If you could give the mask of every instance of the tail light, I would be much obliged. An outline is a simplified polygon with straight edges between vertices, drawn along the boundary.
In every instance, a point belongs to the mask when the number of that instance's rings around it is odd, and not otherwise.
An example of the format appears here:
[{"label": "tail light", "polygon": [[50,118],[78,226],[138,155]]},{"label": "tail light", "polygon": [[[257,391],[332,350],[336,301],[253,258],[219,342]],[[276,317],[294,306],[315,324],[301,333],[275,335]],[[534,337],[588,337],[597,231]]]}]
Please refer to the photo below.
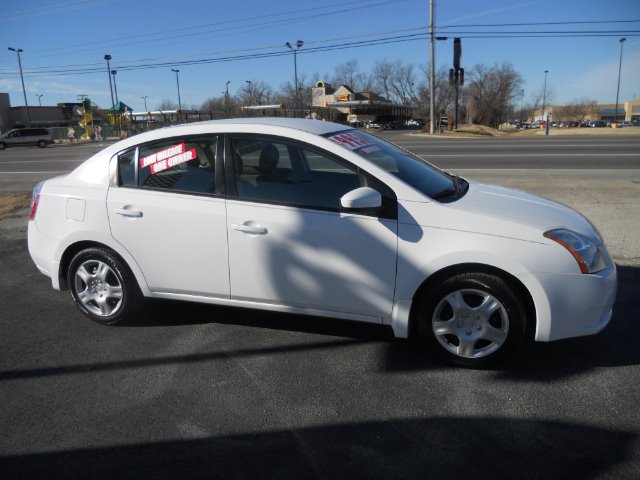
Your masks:
[{"label": "tail light", "polygon": [[31,208],[29,218],[30,221],[34,220],[36,215],[37,210],[40,199],[40,193],[44,182],[39,182],[35,187],[32,194],[31,204]]}]

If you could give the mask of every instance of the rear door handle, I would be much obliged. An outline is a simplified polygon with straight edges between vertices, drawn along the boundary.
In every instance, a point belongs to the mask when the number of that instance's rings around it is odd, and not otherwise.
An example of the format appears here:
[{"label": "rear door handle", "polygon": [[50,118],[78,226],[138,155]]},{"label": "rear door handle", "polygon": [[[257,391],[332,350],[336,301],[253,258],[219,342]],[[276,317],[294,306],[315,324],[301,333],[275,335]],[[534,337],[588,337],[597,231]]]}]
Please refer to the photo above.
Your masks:
[{"label": "rear door handle", "polygon": [[231,224],[232,229],[245,233],[257,235],[267,234],[267,229],[264,227],[259,225],[255,225],[249,222],[246,222],[242,224]]},{"label": "rear door handle", "polygon": [[113,210],[115,213],[126,217],[131,217],[138,218],[143,216],[143,214],[141,211],[124,208],[118,208]]}]

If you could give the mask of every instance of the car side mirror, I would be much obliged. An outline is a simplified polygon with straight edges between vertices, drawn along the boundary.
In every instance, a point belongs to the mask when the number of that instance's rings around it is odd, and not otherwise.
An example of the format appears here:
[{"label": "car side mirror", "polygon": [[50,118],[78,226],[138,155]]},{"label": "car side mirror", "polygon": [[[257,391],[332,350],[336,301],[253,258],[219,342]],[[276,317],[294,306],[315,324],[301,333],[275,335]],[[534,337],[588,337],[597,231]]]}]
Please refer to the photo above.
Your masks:
[{"label": "car side mirror", "polygon": [[360,187],[349,192],[342,196],[340,200],[341,206],[346,209],[356,210],[373,209],[380,208],[382,205],[382,198],[379,192],[370,187]]}]

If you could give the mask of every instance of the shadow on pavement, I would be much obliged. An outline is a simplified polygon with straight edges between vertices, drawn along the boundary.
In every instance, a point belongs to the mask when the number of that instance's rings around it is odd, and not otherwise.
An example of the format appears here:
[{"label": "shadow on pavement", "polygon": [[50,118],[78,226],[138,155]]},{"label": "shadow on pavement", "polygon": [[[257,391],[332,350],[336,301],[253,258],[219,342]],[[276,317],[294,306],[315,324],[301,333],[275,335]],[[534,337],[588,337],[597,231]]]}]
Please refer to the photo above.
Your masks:
[{"label": "shadow on pavement", "polygon": [[637,466],[629,465],[635,434],[567,423],[491,418],[444,417],[428,419],[375,421],[205,438],[65,451],[0,457],[0,468],[4,479],[25,478],[71,479],[82,478],[102,479],[153,478],[280,478],[284,479],[323,478],[339,479],[444,478],[494,479],[499,478],[540,479],[593,478],[618,466],[616,471],[624,477],[631,474]]}]

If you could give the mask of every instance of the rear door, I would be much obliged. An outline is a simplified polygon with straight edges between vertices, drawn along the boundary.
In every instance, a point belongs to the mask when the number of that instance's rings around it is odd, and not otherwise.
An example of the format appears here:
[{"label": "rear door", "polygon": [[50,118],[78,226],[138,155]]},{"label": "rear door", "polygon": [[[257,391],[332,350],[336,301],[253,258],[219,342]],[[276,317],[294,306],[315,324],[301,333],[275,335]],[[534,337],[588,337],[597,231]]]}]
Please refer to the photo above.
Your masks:
[{"label": "rear door", "polygon": [[123,153],[117,158],[119,177],[117,187],[110,188],[107,203],[112,235],[133,257],[142,271],[151,291],[229,298],[228,259],[225,200],[219,193],[215,164],[218,157],[218,140],[216,136],[194,138],[174,138],[153,143]]}]

